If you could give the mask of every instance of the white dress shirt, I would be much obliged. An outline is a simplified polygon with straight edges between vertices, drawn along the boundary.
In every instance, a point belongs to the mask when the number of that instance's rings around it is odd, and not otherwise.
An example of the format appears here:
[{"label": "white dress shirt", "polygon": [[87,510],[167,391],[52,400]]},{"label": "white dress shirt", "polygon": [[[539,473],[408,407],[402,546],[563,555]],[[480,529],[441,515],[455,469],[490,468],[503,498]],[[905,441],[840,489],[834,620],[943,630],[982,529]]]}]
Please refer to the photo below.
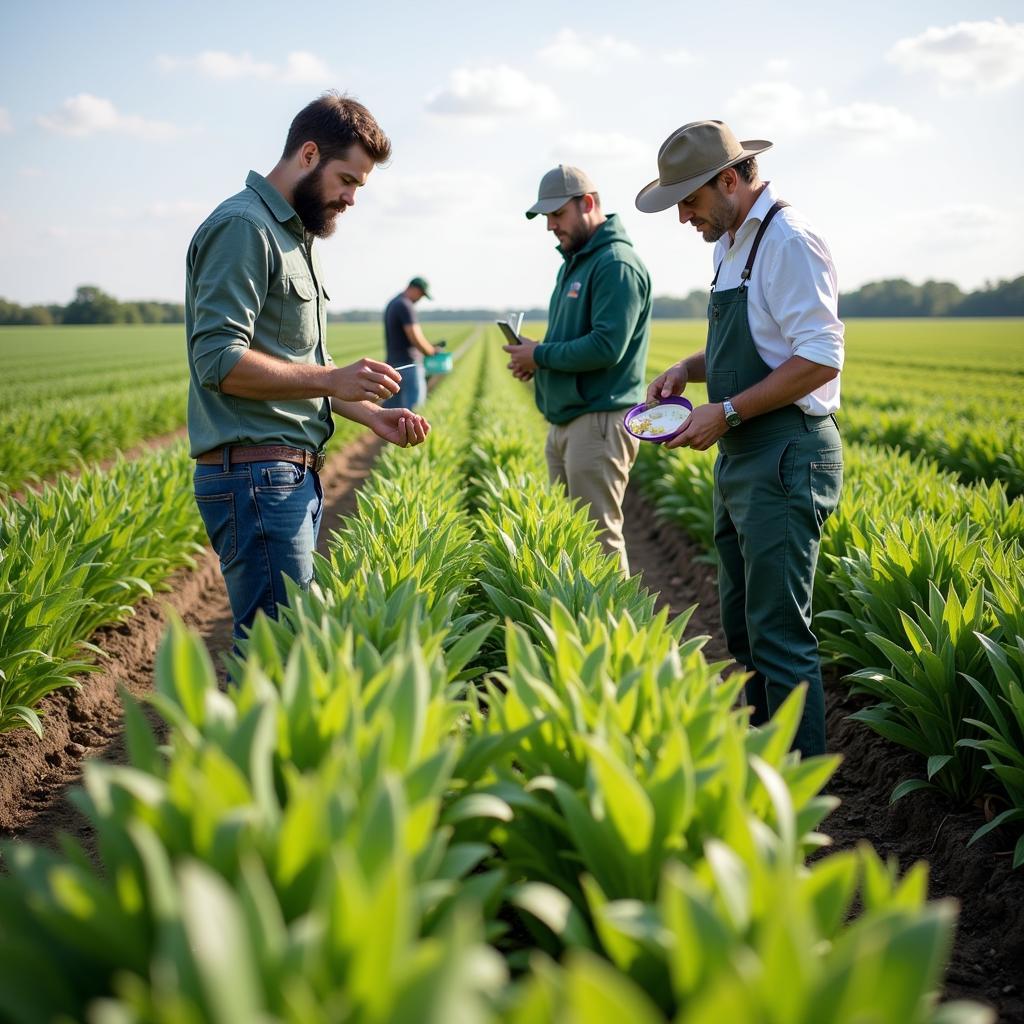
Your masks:
[{"label": "white dress shirt", "polygon": [[[825,240],[811,229],[805,218],[791,207],[784,207],[774,216],[759,245],[746,292],[749,328],[758,354],[772,370],[794,355],[841,370],[844,362],[844,326],[838,316],[838,283],[833,261]],[[731,242],[728,232],[715,244],[714,266],[719,269],[716,292],[738,287],[753,242],[762,220],[777,198],[768,182]],[[795,402],[805,412],[815,416],[836,412],[840,403],[840,376]]]}]

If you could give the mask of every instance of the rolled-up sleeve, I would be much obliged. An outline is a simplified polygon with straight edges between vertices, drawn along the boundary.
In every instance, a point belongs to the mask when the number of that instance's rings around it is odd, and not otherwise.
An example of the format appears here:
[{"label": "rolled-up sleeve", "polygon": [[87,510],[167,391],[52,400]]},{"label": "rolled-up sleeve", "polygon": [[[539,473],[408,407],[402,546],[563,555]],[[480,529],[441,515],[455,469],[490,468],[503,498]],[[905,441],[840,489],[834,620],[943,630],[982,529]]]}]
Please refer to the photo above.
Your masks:
[{"label": "rolled-up sleeve", "polygon": [[787,238],[773,255],[770,272],[765,281],[765,297],[769,311],[792,348],[792,353],[809,361],[842,370],[844,361],[844,327],[838,315],[838,283],[831,256],[823,241],[812,236],[801,235]]},{"label": "rolled-up sleeve", "polygon": [[533,353],[537,367],[569,373],[578,373],[608,368],[618,363],[626,352],[644,308],[646,287],[635,269],[627,263],[615,261],[598,268],[592,281],[591,331],[577,338],[538,346]]},{"label": "rolled-up sleeve", "polygon": [[265,233],[261,226],[245,217],[235,215],[209,224],[194,241],[190,253],[190,270],[195,302],[193,325],[189,340],[190,351],[197,377],[203,388],[219,393],[221,383],[251,346],[255,322],[266,300],[270,278],[271,250]]}]

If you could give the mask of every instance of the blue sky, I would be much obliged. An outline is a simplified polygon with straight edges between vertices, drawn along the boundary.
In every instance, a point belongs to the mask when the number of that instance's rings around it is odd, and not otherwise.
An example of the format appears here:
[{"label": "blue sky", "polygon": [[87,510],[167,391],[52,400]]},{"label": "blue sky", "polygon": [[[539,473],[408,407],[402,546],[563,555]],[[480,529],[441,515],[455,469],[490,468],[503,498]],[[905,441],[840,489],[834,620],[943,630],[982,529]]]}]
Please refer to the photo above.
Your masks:
[{"label": "blue sky", "polygon": [[655,293],[681,295],[708,282],[711,248],[667,214],[643,215],[632,207],[635,193],[656,175],[656,149],[673,128],[693,119],[721,117],[743,138],[768,138],[776,147],[761,158],[762,175],[815,222],[831,244],[844,291],[883,277],[952,279],[966,289],[1024,273],[1020,109],[1024,101],[1024,4],[975,2],[701,5],[593,0],[584,6],[526,0],[505,6],[465,2],[279,5],[187,1],[173,4],[65,2],[0,6],[0,296],[20,302],[68,302],[77,284],[96,284],[121,298],[181,299],[185,248],[196,226],[220,200],[239,190],[250,167],[264,173],[276,162],[292,115],[326,87],[347,90],[368,105],[394,142],[391,165],[376,170],[321,252],[333,309],[379,307],[415,273],[431,278],[437,305],[515,307],[546,304],[559,259],[540,220],[524,220],[541,174],[559,161],[582,165],[599,186],[606,211],[619,213],[653,276]]}]

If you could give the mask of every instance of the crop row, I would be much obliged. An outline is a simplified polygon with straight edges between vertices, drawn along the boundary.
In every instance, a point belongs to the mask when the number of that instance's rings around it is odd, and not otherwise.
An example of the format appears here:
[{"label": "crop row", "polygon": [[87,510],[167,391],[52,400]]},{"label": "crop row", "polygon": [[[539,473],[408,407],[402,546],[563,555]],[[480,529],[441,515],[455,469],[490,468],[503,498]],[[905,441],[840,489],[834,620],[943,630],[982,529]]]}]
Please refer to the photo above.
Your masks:
[{"label": "crop row", "polygon": [[[1020,354],[1018,322],[996,322],[991,324],[852,321],[847,327],[847,359],[842,378],[842,407],[837,417],[847,439],[878,445],[889,445],[927,458],[969,483],[1002,480],[1012,498],[1024,494],[1024,411],[1018,399],[1024,367]],[[703,345],[695,324],[655,324],[652,331],[649,377]],[[971,363],[964,367],[958,353],[963,337],[972,336]],[[702,385],[687,389],[694,401],[707,400]]]},{"label": "crop row", "polygon": [[69,843],[63,853],[8,847],[10,874],[0,879],[0,1008],[12,1022],[50,1020],[59,1014],[100,1024],[260,1021],[518,1024],[750,1020],[983,1022],[991,1016],[974,1006],[933,1004],[955,912],[947,903],[927,904],[924,866],[900,878],[868,848],[804,861],[824,840],[815,830],[834,802],[819,792],[837,765],[833,756],[803,760],[787,752],[802,708],[798,692],[764,730],[754,731],[734,702],[740,683],[703,660],[700,638],[682,640],[686,619],[652,614],[652,598],[602,554],[585,512],[546,484],[538,455],[542,427],[523,394],[497,367],[496,341],[464,358],[426,446],[385,455],[307,593],[293,591],[278,623],[259,617],[223,693],[199,640],[175,626],[161,646],[152,706],[168,729],[163,742],[134,703],[127,704],[128,766],[89,763],[81,803],[96,828],[98,864]]},{"label": "crop row", "polygon": [[[1008,499],[1003,483],[963,486],[951,473],[891,449],[854,444],[847,448],[846,480],[840,505],[824,528],[814,596],[817,629],[824,655],[853,672],[847,678],[855,689],[878,702],[854,715],[881,734],[921,754],[924,778],[907,780],[894,791],[894,799],[920,788],[939,789],[956,802],[968,802],[984,791],[994,792],[1004,809],[975,838],[995,827],[1024,821],[1024,582],[1024,501]],[[670,454],[652,447],[642,452],[634,474],[660,514],[689,532],[709,553],[713,551],[713,453]],[[1024,835],[1017,844],[1014,864],[1024,864]]]},{"label": "crop row", "polygon": [[[192,557],[201,551],[206,536],[192,497],[192,463],[183,442],[129,461],[119,457],[109,470],[87,469],[75,479],[63,477],[18,501],[0,502],[0,732],[27,725],[38,732],[43,728],[36,711],[43,696],[60,687],[75,684],[73,676],[90,670],[95,649],[87,640],[99,626],[125,620],[141,597],[151,595],[176,568],[192,564]],[[354,435],[358,427],[342,420],[334,444]]]},{"label": "crop row", "polygon": [[[69,469],[106,458],[150,438],[179,429],[185,425],[187,378],[183,334],[180,325],[154,328],[86,329],[0,331],[0,353],[5,359],[5,378],[0,384],[0,496]],[[381,356],[382,341],[380,324],[331,325],[328,345],[339,366],[366,355]],[[453,348],[469,334],[472,324],[436,325],[431,336],[444,332]],[[32,343],[28,353],[17,348],[29,338]]]}]

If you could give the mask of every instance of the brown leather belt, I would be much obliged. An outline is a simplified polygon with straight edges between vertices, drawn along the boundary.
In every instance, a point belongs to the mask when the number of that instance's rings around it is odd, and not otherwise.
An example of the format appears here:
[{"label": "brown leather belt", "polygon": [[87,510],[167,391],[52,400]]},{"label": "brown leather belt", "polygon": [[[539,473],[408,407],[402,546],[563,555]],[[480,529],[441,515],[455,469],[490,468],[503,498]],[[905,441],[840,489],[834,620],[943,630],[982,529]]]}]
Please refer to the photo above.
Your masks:
[{"label": "brown leather belt", "polygon": [[[298,464],[310,468],[319,473],[322,469],[325,461],[325,454],[321,452],[311,452],[304,449],[282,445],[231,445],[228,453],[229,463],[248,463],[264,461],[284,461]],[[196,459],[197,463],[205,465],[223,464],[225,448],[217,448],[201,454]]]}]

